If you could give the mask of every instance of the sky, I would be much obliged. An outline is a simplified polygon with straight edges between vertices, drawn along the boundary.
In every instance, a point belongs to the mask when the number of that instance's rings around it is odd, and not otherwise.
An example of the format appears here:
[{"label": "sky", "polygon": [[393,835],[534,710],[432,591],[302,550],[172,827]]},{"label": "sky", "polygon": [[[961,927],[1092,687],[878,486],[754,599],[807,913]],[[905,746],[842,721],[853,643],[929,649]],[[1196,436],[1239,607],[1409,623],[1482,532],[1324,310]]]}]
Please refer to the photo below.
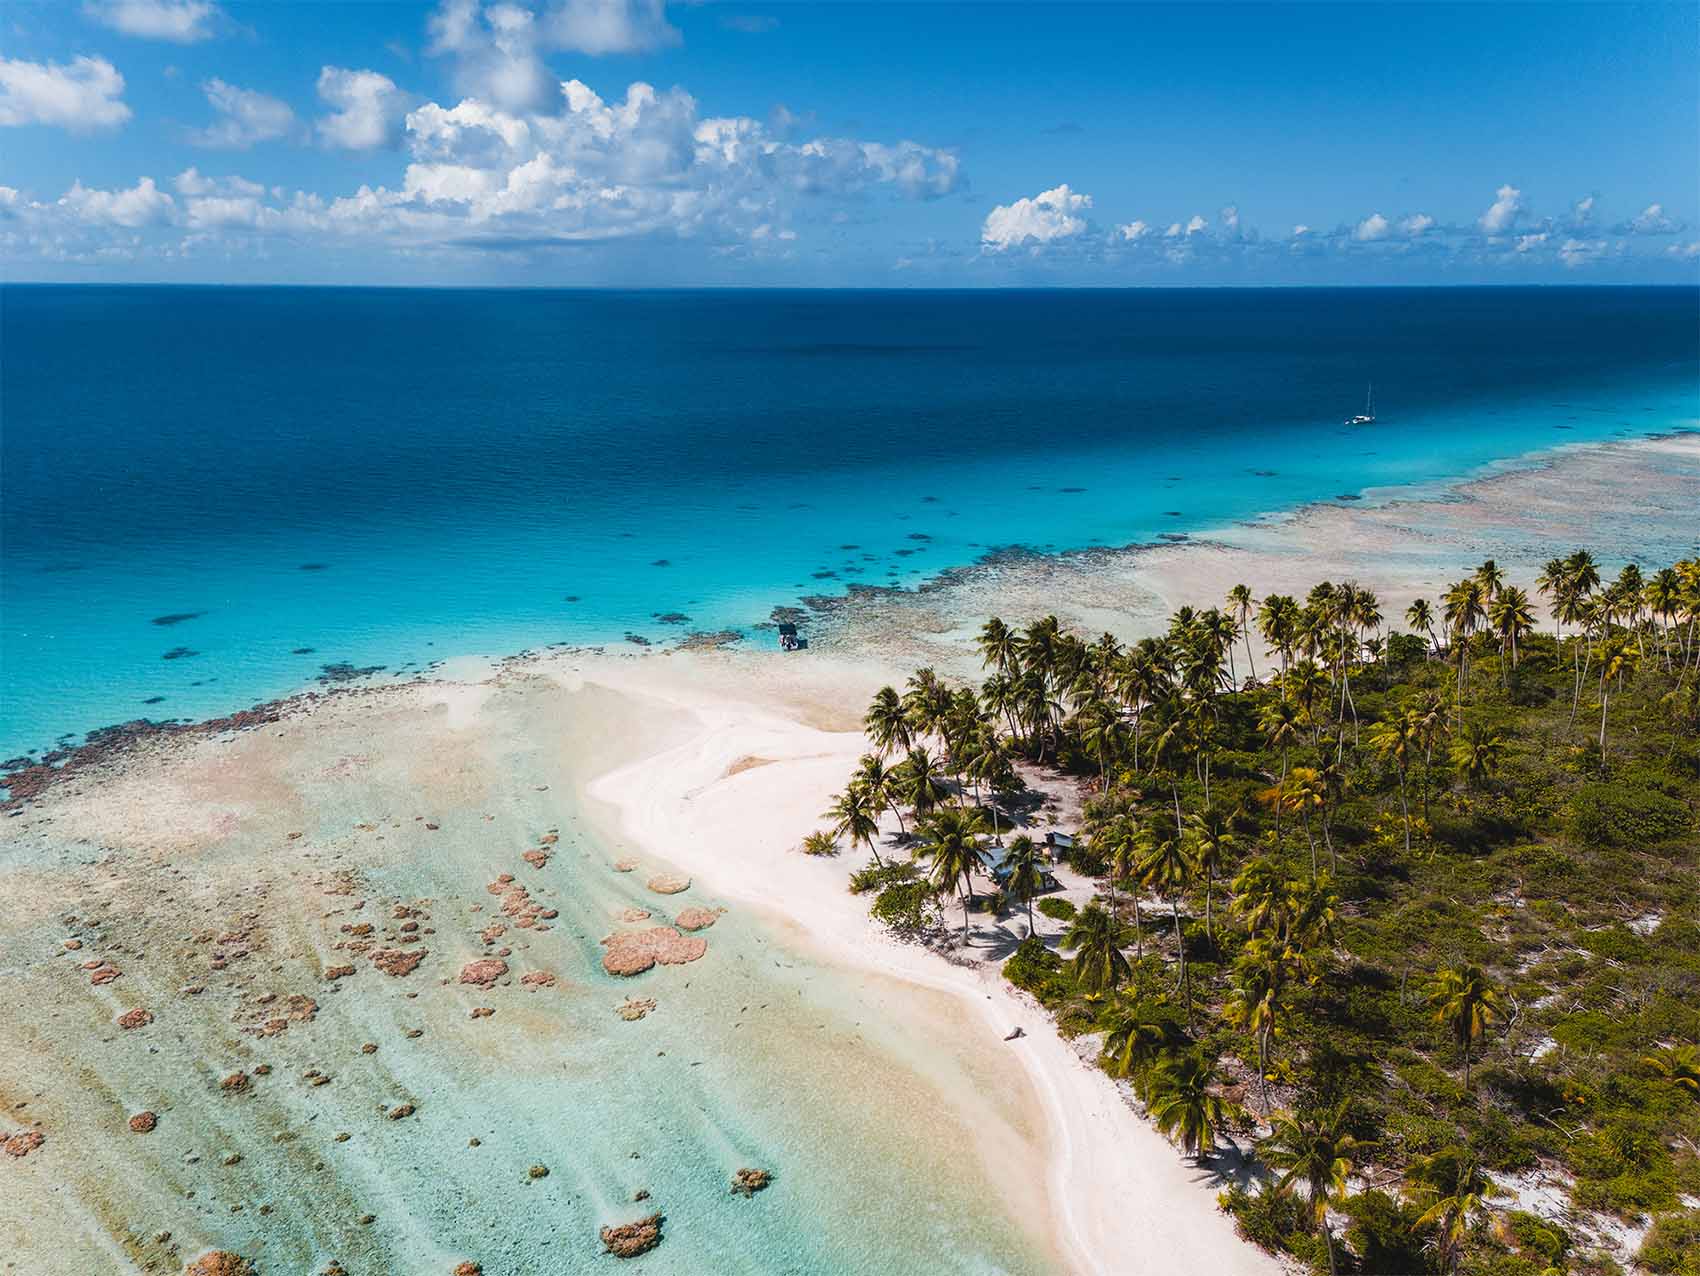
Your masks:
[{"label": "sky", "polygon": [[1700,280],[1700,5],[1575,4],[673,3],[662,0],[50,0],[8,0],[0,17],[0,270],[7,281],[628,286],[974,287],[1017,286],[1694,283]]}]

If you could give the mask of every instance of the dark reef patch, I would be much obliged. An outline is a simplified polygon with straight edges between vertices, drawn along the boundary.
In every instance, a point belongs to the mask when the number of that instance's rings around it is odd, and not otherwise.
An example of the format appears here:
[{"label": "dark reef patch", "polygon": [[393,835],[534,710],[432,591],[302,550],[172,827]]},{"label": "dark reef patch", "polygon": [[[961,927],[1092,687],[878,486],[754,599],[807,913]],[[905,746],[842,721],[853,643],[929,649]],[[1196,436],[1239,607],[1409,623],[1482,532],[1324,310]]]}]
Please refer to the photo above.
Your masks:
[{"label": "dark reef patch", "polygon": [[207,613],[203,611],[195,611],[193,612],[170,613],[153,618],[150,623],[157,626],[169,627],[202,617]]},{"label": "dark reef patch", "polygon": [[195,657],[201,653],[187,647],[180,646],[164,652],[161,658],[165,660],[176,660]]}]

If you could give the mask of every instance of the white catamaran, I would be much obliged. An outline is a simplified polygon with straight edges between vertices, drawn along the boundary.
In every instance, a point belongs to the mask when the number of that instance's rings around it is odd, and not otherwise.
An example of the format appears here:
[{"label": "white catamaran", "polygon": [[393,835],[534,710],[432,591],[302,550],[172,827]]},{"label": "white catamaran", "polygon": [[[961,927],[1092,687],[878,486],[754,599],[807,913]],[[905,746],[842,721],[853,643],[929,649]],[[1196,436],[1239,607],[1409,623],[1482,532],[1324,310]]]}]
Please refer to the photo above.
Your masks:
[{"label": "white catamaran", "polygon": [[1366,393],[1366,404],[1364,413],[1352,416],[1345,421],[1345,425],[1354,426],[1374,424],[1376,420],[1373,407],[1373,383],[1369,383]]}]

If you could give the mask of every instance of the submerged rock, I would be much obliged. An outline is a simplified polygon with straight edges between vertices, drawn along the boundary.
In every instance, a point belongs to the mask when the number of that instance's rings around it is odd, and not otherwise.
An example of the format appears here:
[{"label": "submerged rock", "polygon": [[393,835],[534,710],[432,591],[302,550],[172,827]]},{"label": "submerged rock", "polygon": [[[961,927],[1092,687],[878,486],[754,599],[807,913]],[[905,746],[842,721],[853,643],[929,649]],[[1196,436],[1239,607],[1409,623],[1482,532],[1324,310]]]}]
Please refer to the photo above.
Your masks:
[{"label": "submerged rock", "polygon": [[235,1253],[220,1250],[204,1253],[185,1267],[184,1276],[254,1276],[254,1269],[248,1261]]},{"label": "submerged rock", "polygon": [[37,1131],[24,1131],[11,1135],[0,1142],[0,1148],[9,1156],[20,1159],[25,1157],[43,1145],[46,1140],[46,1136]]},{"label": "submerged rock", "polygon": [[648,889],[658,894],[676,894],[689,889],[692,880],[688,876],[672,874],[659,874],[650,878],[647,883]]},{"label": "submerged rock", "polygon": [[611,975],[630,976],[646,971],[656,964],[681,964],[697,960],[703,956],[707,948],[706,941],[698,937],[684,935],[672,927],[656,927],[645,930],[618,932],[605,938],[602,942],[606,949],[603,960],[604,969]]},{"label": "submerged rock", "polygon": [[657,1246],[662,1239],[661,1230],[663,1216],[658,1211],[640,1220],[617,1226],[604,1226],[599,1232],[606,1251],[620,1258],[631,1258],[642,1254]]},{"label": "submerged rock", "polygon": [[697,931],[712,926],[720,916],[720,910],[716,910],[693,906],[683,910],[675,917],[675,926],[684,931]]},{"label": "submerged rock", "polygon": [[748,1198],[770,1186],[772,1176],[769,1171],[757,1168],[740,1168],[732,1179],[731,1192]]},{"label": "submerged rock", "polygon": [[137,1029],[153,1022],[154,1016],[146,1008],[136,1008],[119,1015],[116,1022],[121,1029],[128,1030]]},{"label": "submerged rock", "polygon": [[428,950],[422,948],[409,950],[389,949],[375,949],[370,955],[371,962],[385,973],[394,977],[405,976],[414,970],[427,954]]},{"label": "submerged rock", "polygon": [[507,973],[509,969],[506,962],[498,958],[482,958],[467,963],[462,969],[459,976],[459,982],[463,984],[475,985],[488,988],[499,978]]},{"label": "submerged rock", "polygon": [[154,1130],[157,1124],[156,1114],[150,1111],[143,1111],[130,1117],[128,1124],[130,1130],[134,1133],[145,1134]]}]

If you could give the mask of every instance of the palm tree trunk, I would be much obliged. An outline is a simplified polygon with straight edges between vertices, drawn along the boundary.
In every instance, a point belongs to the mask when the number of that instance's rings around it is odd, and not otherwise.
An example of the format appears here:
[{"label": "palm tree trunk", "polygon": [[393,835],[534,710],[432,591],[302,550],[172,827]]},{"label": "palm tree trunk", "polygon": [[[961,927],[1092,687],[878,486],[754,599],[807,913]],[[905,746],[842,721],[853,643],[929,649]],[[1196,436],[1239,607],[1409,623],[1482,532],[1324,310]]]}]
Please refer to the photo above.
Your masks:
[{"label": "palm tree trunk", "polygon": [[1313,884],[1316,880],[1319,872],[1314,838],[1312,834],[1307,807],[1303,816],[1303,823],[1309,845],[1309,849],[1312,872]]},{"label": "palm tree trunk", "polygon": [[[1325,1214],[1320,1224],[1324,1236],[1329,1266],[1330,1276],[1337,1276],[1337,1270],[1330,1229]],[[1322,1208],[1326,1209],[1325,1203]]]},{"label": "palm tree trunk", "polygon": [[1409,856],[1410,850],[1411,824],[1407,800],[1405,767],[1401,766],[1400,771],[1400,790],[1401,802],[1404,825],[1404,852]]}]

